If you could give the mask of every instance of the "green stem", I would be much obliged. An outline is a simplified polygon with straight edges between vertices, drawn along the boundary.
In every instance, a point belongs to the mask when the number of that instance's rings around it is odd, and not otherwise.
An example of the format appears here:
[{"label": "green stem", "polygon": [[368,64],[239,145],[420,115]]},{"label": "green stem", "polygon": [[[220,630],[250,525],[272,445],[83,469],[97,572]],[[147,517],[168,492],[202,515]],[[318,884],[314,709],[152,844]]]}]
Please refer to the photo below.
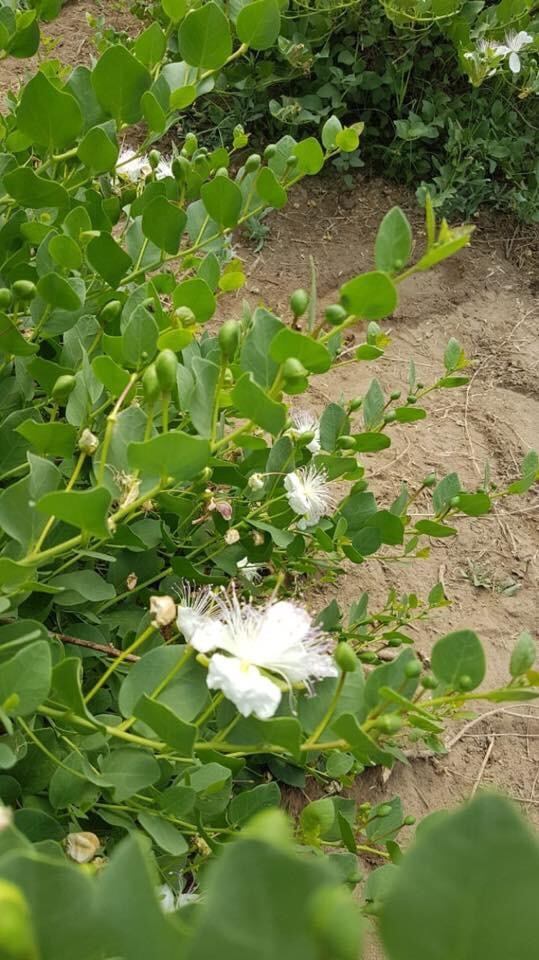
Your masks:
[{"label": "green stem", "polygon": [[209,718],[214,712],[223,700],[225,695],[220,691],[212,700],[209,705],[196,721],[196,726],[201,727]]},{"label": "green stem", "polygon": [[110,663],[108,668],[91,689],[84,699],[85,704],[89,703],[119,666],[123,663],[128,655],[134,653],[148,638],[155,629],[154,625],[150,624],[133,642],[131,645],[121,652],[120,656],[114,661]]},{"label": "green stem", "polygon": [[107,423],[102,448],[100,462],[97,477],[97,484],[101,485],[103,481],[109,449],[112,438],[113,429],[119,412],[123,403],[134,385],[137,381],[139,374],[134,372],[129,379],[128,383],[120,395],[107,419]]},{"label": "green stem", "polygon": [[[168,685],[180,671],[185,664],[194,655],[194,647],[188,646],[183,656],[171,669],[163,679],[154,689],[150,694],[150,699],[154,700],[161,695]],[[137,718],[131,717],[124,721],[119,725],[119,729],[124,730],[129,730]]]},{"label": "green stem", "polygon": [[[69,481],[66,487],[66,492],[72,490],[79,476],[86,457],[86,453],[81,451],[78,458]],[[44,527],[33,548],[32,553],[38,553],[46,539],[55,522],[56,518],[51,516]]]}]

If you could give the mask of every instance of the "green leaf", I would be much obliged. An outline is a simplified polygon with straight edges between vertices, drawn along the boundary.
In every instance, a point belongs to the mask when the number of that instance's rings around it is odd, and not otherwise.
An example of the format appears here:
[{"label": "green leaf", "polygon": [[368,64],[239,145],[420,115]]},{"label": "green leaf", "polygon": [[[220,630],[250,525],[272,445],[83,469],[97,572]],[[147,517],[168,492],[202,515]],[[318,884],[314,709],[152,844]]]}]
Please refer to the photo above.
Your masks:
[{"label": "green leaf", "polygon": [[2,662],[0,673],[0,708],[10,716],[25,716],[35,712],[48,696],[51,682],[51,658],[49,642],[40,640],[26,646],[8,660]]},{"label": "green leaf", "polygon": [[127,386],[129,382],[130,376],[128,372],[121,367],[109,356],[104,354],[95,358],[92,362],[92,368],[93,372],[98,379],[114,397],[118,397]]},{"label": "green leaf", "polygon": [[480,516],[489,513],[492,507],[492,503],[490,497],[485,493],[480,491],[476,493],[462,493],[458,495],[458,509],[465,514],[471,516]]},{"label": "green leaf", "polygon": [[49,583],[56,588],[62,588],[62,594],[57,596],[56,603],[65,606],[73,606],[78,605],[85,601],[90,602],[101,602],[109,600],[115,597],[115,590],[113,585],[105,581],[98,573],[91,569],[85,569],[69,573],[57,575]]},{"label": "green leaf", "polygon": [[167,43],[165,35],[162,29],[157,21],[153,21],[136,39],[134,47],[134,53],[137,59],[150,69],[156,65],[162,58],[165,53]]},{"label": "green leaf", "polygon": [[87,257],[90,264],[97,272],[111,287],[116,288],[132,265],[131,258],[108,233],[101,233],[98,237],[94,237],[89,243],[87,249]]},{"label": "green leaf", "polygon": [[343,434],[348,434],[349,428],[349,419],[343,407],[336,403],[330,403],[324,411],[320,419],[320,441],[322,449],[331,453],[335,451],[338,437]]},{"label": "green leaf", "polygon": [[384,354],[383,349],[367,343],[365,343],[359,346],[355,353],[356,359],[362,361],[369,361],[377,359]]},{"label": "green leaf", "polygon": [[377,379],[373,379],[370,384],[366,394],[365,393],[362,410],[365,426],[368,431],[378,426],[382,423],[385,406],[385,400],[381,385]]},{"label": "green leaf", "polygon": [[194,387],[188,402],[188,409],[194,427],[199,435],[210,437],[212,429],[214,405],[220,370],[219,366],[211,361],[200,357],[194,357],[192,363],[192,370],[194,378]]},{"label": "green leaf", "polygon": [[270,345],[277,333],[284,328],[283,322],[264,308],[258,306],[253,315],[251,327],[243,342],[240,357],[240,365],[242,369],[251,372],[257,383],[264,387],[269,387],[273,384],[279,366],[270,356]]},{"label": "green leaf", "polygon": [[81,299],[71,284],[66,279],[55,272],[50,272],[41,277],[38,282],[37,287],[38,293],[45,302],[58,309],[70,311],[77,311],[81,305]]},{"label": "green leaf", "polygon": [[184,281],[177,286],[173,293],[173,303],[176,308],[184,306],[189,307],[194,313],[197,322],[204,323],[212,317],[216,308],[216,302],[214,294],[206,282],[198,276]]},{"label": "green leaf", "polygon": [[397,289],[388,275],[379,271],[374,271],[369,273],[362,274],[344,284],[340,291],[341,303],[348,313],[362,319],[373,320],[379,320],[392,314],[396,308],[398,303]]},{"label": "green leaf", "polygon": [[[148,652],[136,663],[132,665],[121,686],[118,704],[123,717],[130,717],[145,694],[150,698],[153,692],[178,665],[185,655],[185,647],[176,645],[171,647],[159,647]],[[208,700],[208,689],[206,683],[207,671],[193,660],[189,660],[178,670],[159,696],[155,698],[158,703],[166,705],[185,722],[189,723],[195,719]]]},{"label": "green leaf", "polygon": [[381,917],[381,933],[389,960],[491,960],[505,960],[509,957],[530,960],[534,957],[536,892],[539,881],[539,845],[532,831],[509,803],[500,797],[482,795],[454,814],[448,814],[418,835],[416,842],[395,871]]},{"label": "green leaf", "polygon": [[332,730],[340,737],[347,741],[353,754],[364,766],[380,765],[391,767],[394,761],[393,756],[382,749],[362,730],[354,714],[347,713],[340,716],[332,725]]},{"label": "green leaf", "polygon": [[377,234],[375,246],[375,261],[377,270],[387,273],[394,273],[403,269],[410,259],[412,248],[412,232],[410,224],[402,210],[398,207],[393,207],[384,217],[381,223]]},{"label": "green leaf", "polygon": [[167,17],[174,22],[179,22],[184,17],[187,10],[187,4],[186,0],[161,0],[161,5]]},{"label": "green leaf", "polygon": [[286,420],[286,407],[282,404],[272,400],[258,384],[252,379],[250,374],[245,373],[238,380],[231,393],[232,400],[240,416],[252,421],[273,435],[279,434],[284,428]]},{"label": "green leaf", "polygon": [[108,133],[104,126],[96,125],[89,130],[79,144],[77,154],[82,163],[94,173],[103,173],[114,169],[118,159],[119,151],[117,143]]},{"label": "green leaf", "polygon": [[18,542],[26,550],[37,540],[46,523],[45,517],[32,506],[40,497],[59,486],[61,476],[57,468],[50,461],[28,453],[27,458],[31,469],[27,476],[4,489],[0,495],[0,526],[4,532]]},{"label": "green leaf", "polygon": [[232,52],[232,39],[228,19],[217,4],[211,0],[197,10],[189,12],[180,25],[178,40],[181,57],[191,66],[209,69],[218,69],[223,65]]},{"label": "green leaf", "polygon": [[169,707],[164,704],[152,699],[145,694],[135,706],[134,715],[148,725],[159,738],[163,740],[183,757],[192,757],[197,732],[197,727],[184,721]]},{"label": "green leaf", "polygon": [[78,270],[82,264],[82,253],[78,244],[70,237],[66,235],[58,235],[51,238],[48,247],[48,251],[53,260],[60,266],[67,270]]},{"label": "green leaf", "polygon": [[512,677],[516,678],[521,676],[528,672],[534,665],[537,657],[537,648],[536,643],[532,636],[529,632],[525,631],[520,634],[512,652],[510,662],[510,672]]},{"label": "green leaf", "polygon": [[[52,678],[52,690],[51,695],[56,702],[62,705],[75,715],[91,721],[95,724],[96,720],[91,714],[84,701],[82,690],[83,670],[82,660],[78,657],[66,657],[54,666]],[[81,585],[81,589],[90,592]],[[95,595],[95,586],[91,595]],[[100,594],[104,593],[101,588]],[[75,583],[80,582],[75,579]]]},{"label": "green leaf", "polygon": [[456,228],[451,231],[452,238],[433,247],[419,260],[415,267],[416,270],[424,271],[432,268],[432,267],[453,255],[461,249],[469,245],[474,226],[465,226],[460,228]]},{"label": "green leaf", "polygon": [[461,490],[460,480],[457,474],[453,472],[447,475],[438,483],[433,492],[433,508],[438,515],[444,511],[454,497],[460,494]]},{"label": "green leaf", "polygon": [[425,410],[416,406],[411,407],[404,406],[396,408],[395,413],[396,422],[403,423],[409,423],[418,421],[426,418],[427,414]]},{"label": "green leaf", "polygon": [[241,8],[236,21],[236,30],[239,40],[255,50],[266,50],[273,46],[280,32],[280,10],[277,0],[254,0],[247,3]]},{"label": "green leaf", "polygon": [[324,155],[321,147],[318,141],[314,137],[310,137],[296,144],[293,152],[298,161],[297,172],[303,175],[315,175],[320,172],[324,164]]},{"label": "green leaf", "polygon": [[286,190],[279,182],[273,171],[268,167],[263,166],[260,170],[256,179],[255,188],[258,195],[262,200],[274,209],[281,209],[286,203],[288,198]]},{"label": "green leaf", "polygon": [[39,423],[33,420],[26,420],[16,428],[17,432],[27,439],[37,452],[41,454],[67,458],[73,454],[76,442],[77,430],[74,426],[61,422],[55,422]]},{"label": "green leaf", "polygon": [[486,670],[484,650],[478,637],[472,630],[462,630],[448,634],[437,641],[432,649],[431,658],[431,667],[436,677],[452,688],[458,688],[462,677],[469,678],[469,682],[466,686],[466,690],[476,689],[484,678]]},{"label": "green leaf", "polygon": [[122,334],[122,354],[126,363],[137,369],[147,365],[152,359],[156,353],[159,330],[153,315],[143,306],[139,305],[133,312]]},{"label": "green leaf", "polygon": [[177,88],[171,92],[169,100],[169,105],[172,110],[182,110],[191,105],[195,100],[197,96],[197,87],[193,84],[188,84]]},{"label": "green leaf", "polygon": [[121,802],[140,792],[155,783],[160,778],[160,770],[159,765],[153,755],[138,748],[133,747],[123,747],[112,750],[104,759],[101,766],[102,772],[106,779],[113,784],[113,795],[115,802]]},{"label": "green leaf", "polygon": [[83,121],[81,110],[76,100],[71,94],[64,92],[50,82],[40,69],[24,87],[17,113],[18,128],[29,137],[32,142],[49,148],[66,146],[74,141],[82,129]]},{"label": "green leaf", "polygon": [[168,254],[173,256],[178,253],[181,237],[186,225],[187,219],[186,215],[182,209],[162,196],[158,196],[145,206],[142,218],[142,230],[145,236]]},{"label": "green leaf", "polygon": [[463,349],[460,344],[455,338],[451,337],[449,340],[444,353],[444,365],[448,374],[453,372],[461,367],[466,365],[466,357]]},{"label": "green leaf", "polygon": [[111,495],[106,488],[98,486],[93,488],[85,490],[58,491],[47,494],[38,501],[36,505],[39,510],[48,516],[53,516],[98,538],[106,538],[111,534],[107,525],[107,515],[111,500]]},{"label": "green leaf", "polygon": [[539,477],[539,458],[537,454],[534,450],[530,450],[526,455],[523,461],[521,469],[521,478],[508,486],[507,491],[510,494],[520,494],[525,492],[532,487]]},{"label": "green leaf", "polygon": [[386,449],[391,445],[391,440],[386,434],[373,432],[365,432],[363,433],[354,435],[355,445],[355,450],[360,453],[371,452],[377,452],[381,450]]},{"label": "green leaf", "polygon": [[293,357],[297,358],[309,372],[319,373],[327,371],[331,365],[331,355],[325,346],[310,337],[284,327],[279,331],[271,342],[270,347],[270,354],[273,360],[280,364],[284,363],[288,358]]},{"label": "green leaf", "polygon": [[0,353],[4,355],[25,356],[30,356],[37,352],[38,348],[36,344],[30,343],[23,337],[14,323],[4,314],[0,312]]},{"label": "green leaf", "polygon": [[279,807],[281,798],[281,792],[277,783],[273,782],[265,784],[260,784],[252,789],[241,792],[232,799],[228,811],[229,822],[233,825],[237,826],[245,823],[257,813],[268,808]]},{"label": "green leaf", "polygon": [[172,823],[156,814],[149,812],[143,812],[138,814],[137,818],[140,824],[152,838],[158,847],[175,857],[182,856],[188,852],[189,846],[183,834]]},{"label": "green leaf", "polygon": [[366,529],[373,528],[379,531],[382,543],[389,545],[402,545],[404,537],[404,526],[401,519],[387,510],[381,510],[368,519]]},{"label": "green leaf", "polygon": [[333,115],[327,119],[322,128],[321,135],[322,143],[325,149],[329,151],[336,146],[336,135],[341,132],[343,128],[341,122],[337,116]]},{"label": "green leaf", "polygon": [[415,529],[418,533],[435,538],[446,538],[456,535],[457,531],[455,528],[442,523],[426,519],[418,521],[415,525]]},{"label": "green leaf", "polygon": [[226,228],[233,228],[237,223],[240,216],[243,199],[241,190],[236,183],[225,176],[216,176],[214,179],[204,184],[201,189],[201,197],[208,213],[215,222]]},{"label": "green leaf", "polygon": [[3,181],[5,189],[12,198],[24,208],[36,209],[49,208],[65,208],[69,206],[69,195],[63,186],[56,182],[37,175],[34,171],[27,167],[19,167],[4,176]]},{"label": "green leaf", "polygon": [[335,145],[341,150],[346,153],[351,153],[358,149],[359,145],[360,135],[364,128],[364,124],[359,124],[345,128],[336,134]]},{"label": "green leaf", "polygon": [[161,434],[147,441],[130,443],[127,450],[128,462],[131,470],[140,470],[145,476],[156,477],[163,475],[170,476],[180,481],[190,480],[198,474],[207,464],[210,456],[210,445],[206,439],[189,435],[180,431],[172,431],[167,434]]},{"label": "green leaf", "polygon": [[92,72],[92,84],[101,107],[119,123],[136,123],[142,116],[140,101],[143,94],[151,86],[151,76],[147,69],[121,44],[113,44],[107,48],[98,61]]}]

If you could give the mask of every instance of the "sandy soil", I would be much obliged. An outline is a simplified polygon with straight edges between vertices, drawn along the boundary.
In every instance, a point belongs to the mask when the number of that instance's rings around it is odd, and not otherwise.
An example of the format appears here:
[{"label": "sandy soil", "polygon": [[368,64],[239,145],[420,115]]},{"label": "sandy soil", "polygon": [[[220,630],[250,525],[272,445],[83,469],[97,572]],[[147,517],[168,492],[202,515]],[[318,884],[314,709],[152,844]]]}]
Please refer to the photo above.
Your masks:
[{"label": "sandy soil", "polygon": [[[383,328],[391,330],[392,343],[383,362],[355,364],[317,379],[309,401],[316,410],[330,400],[355,396],[377,375],[386,389],[405,389],[408,359],[414,357],[420,379],[428,383],[441,369],[444,347],[450,335],[459,338],[473,364],[469,388],[433,394],[427,421],[394,429],[391,449],[364,461],[380,504],[390,504],[403,479],[413,485],[433,469],[440,475],[456,469],[465,485],[477,485],[488,461],[493,479],[500,483],[516,478],[520,461],[529,447],[539,447],[539,340],[537,335],[539,278],[532,231],[518,230],[506,220],[489,219],[478,226],[472,247],[430,273],[413,278],[403,286],[399,309]],[[390,586],[424,595],[441,578],[452,606],[440,611],[427,627],[418,628],[418,646],[427,656],[434,640],[449,630],[467,626],[476,630],[486,646],[491,684],[502,682],[508,675],[508,660],[514,640],[524,628],[538,634],[538,599],[539,505],[536,493],[503,501],[491,517],[461,520],[457,542],[434,544],[428,560],[395,566],[376,559],[359,567],[351,567],[337,585],[315,587],[305,599],[317,610],[335,596],[344,607],[367,589],[375,602],[384,600]],[[319,279],[319,297],[323,304],[335,301],[341,282],[372,265],[376,228],[385,211],[398,202],[418,227],[417,244],[421,244],[421,221],[411,195],[394,186],[358,177],[353,191],[344,191],[336,175],[330,173],[298,186],[287,209],[268,218],[269,236],[258,254],[246,237],[237,246],[246,263],[248,282],[237,303],[229,302],[228,315],[239,309],[242,297],[279,309],[296,286],[309,286],[309,256],[314,257]],[[515,705],[484,719],[457,742],[445,759],[414,761],[395,770],[384,785],[380,771],[359,781],[353,793],[362,800],[400,794],[407,812],[421,816],[434,809],[455,804],[478,787],[496,787],[518,800],[534,821],[539,822],[539,708]],[[45,26],[45,33],[56,40],[52,54],[68,63],[91,57],[91,32],[84,11],[106,12],[107,20],[123,30],[138,29],[138,23],[119,3],[69,2],[58,22]],[[7,60],[0,68],[0,92],[15,84],[31,65]]]}]

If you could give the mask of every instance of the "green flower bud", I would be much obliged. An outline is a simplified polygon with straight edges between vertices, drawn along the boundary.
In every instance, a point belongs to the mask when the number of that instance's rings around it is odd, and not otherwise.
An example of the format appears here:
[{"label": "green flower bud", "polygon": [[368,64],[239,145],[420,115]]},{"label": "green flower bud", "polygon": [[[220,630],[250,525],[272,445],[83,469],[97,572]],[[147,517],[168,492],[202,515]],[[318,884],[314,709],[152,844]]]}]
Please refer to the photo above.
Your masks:
[{"label": "green flower bud", "polygon": [[36,285],[32,281],[26,280],[16,280],[12,286],[12,291],[15,298],[24,301],[31,301],[36,297],[37,293]]},{"label": "green flower bud", "polygon": [[179,157],[174,157],[171,163],[171,168],[172,174],[175,180],[179,182],[183,181],[184,175],[184,171]]},{"label": "green flower bud", "polygon": [[241,325],[239,321],[232,319],[223,323],[218,334],[218,341],[222,356],[227,360],[231,361],[235,355],[239,345],[241,330]]},{"label": "green flower bud", "polygon": [[359,659],[363,662],[368,663],[372,663],[378,660],[377,655],[372,651],[367,650],[359,652]]},{"label": "green flower bud", "polygon": [[294,357],[290,357],[284,362],[282,370],[283,376],[285,380],[294,380],[301,379],[307,376],[308,372],[304,367],[300,360]]},{"label": "green flower bud", "polygon": [[97,451],[99,444],[99,438],[87,428],[85,428],[82,433],[78,443],[79,449],[90,457]]},{"label": "green flower bud", "polygon": [[393,647],[399,647],[401,646],[403,641],[397,637],[393,637],[388,640],[388,646]]},{"label": "green flower bud", "polygon": [[296,155],[293,154],[288,157],[286,161],[286,165],[288,168],[292,168],[297,165],[298,161],[298,159]]},{"label": "green flower bud", "polygon": [[267,160],[271,159],[275,154],[276,152],[276,145],[274,144],[268,144],[265,149],[264,152],[264,158]]},{"label": "green flower bud", "polygon": [[177,320],[181,323],[183,327],[188,327],[192,326],[196,324],[196,318],[194,313],[188,306],[183,306],[178,308],[174,311],[174,315]]},{"label": "green flower bud", "polygon": [[99,315],[99,320],[102,325],[107,324],[118,318],[122,310],[123,306],[122,302],[119,300],[112,300],[104,305]]},{"label": "green flower bud", "polygon": [[261,163],[261,158],[259,154],[252,154],[247,158],[245,165],[245,171],[248,173],[252,172],[256,170],[260,167]]},{"label": "green flower bud", "polygon": [[376,817],[380,818],[384,818],[392,813],[392,807],[388,804],[382,804],[376,811]]},{"label": "green flower bud", "polygon": [[384,423],[388,423],[395,422],[396,420],[396,415],[395,411],[389,411],[383,416]]},{"label": "green flower bud", "polygon": [[417,818],[412,815],[407,815],[403,820],[403,826],[411,826],[415,824],[416,823],[416,819]]},{"label": "green flower bud", "polygon": [[458,679],[457,684],[457,688],[461,691],[468,691],[472,689],[474,685],[472,678],[468,675],[461,675]]},{"label": "green flower bud", "polygon": [[341,671],[346,673],[356,671],[358,664],[358,659],[353,649],[350,644],[344,641],[340,641],[337,646],[334,653],[334,659]]},{"label": "green flower bud", "polygon": [[143,395],[146,403],[151,404],[155,403],[159,397],[161,392],[159,381],[157,375],[155,364],[151,363],[146,369],[142,378]]},{"label": "green flower bud", "polygon": [[387,735],[391,735],[400,731],[403,725],[403,722],[397,714],[385,714],[376,719],[375,727],[383,733]]},{"label": "green flower bud", "polygon": [[347,318],[347,311],[339,304],[331,304],[326,308],[324,313],[325,319],[331,326],[338,326]]},{"label": "green flower bud", "polygon": [[422,482],[422,487],[428,488],[433,487],[436,483],[436,476],[433,472],[424,478]]},{"label": "green flower bud", "polygon": [[337,438],[337,446],[342,449],[346,449],[351,450],[355,448],[356,442],[352,436],[348,435],[342,435]]},{"label": "green flower bud", "polygon": [[349,412],[356,412],[362,405],[363,401],[363,397],[356,397],[351,400],[348,405]]},{"label": "green flower bud", "polygon": [[298,289],[292,293],[289,301],[290,307],[295,317],[299,317],[305,313],[309,304],[309,296],[306,290],[302,289]]},{"label": "green flower bud", "polygon": [[390,394],[390,399],[393,401],[400,399],[401,395],[401,391],[395,391]]},{"label": "green flower bud", "polygon": [[5,288],[0,288],[0,309],[4,309],[10,306],[13,299],[13,295],[9,289],[4,287]]},{"label": "green flower bud", "polygon": [[188,132],[185,137],[183,148],[187,155],[188,156],[192,156],[198,146],[198,139],[196,135],[192,132]]},{"label": "green flower bud", "polygon": [[75,387],[76,383],[76,378],[72,375],[67,374],[59,376],[52,389],[52,399],[57,403],[64,404]]},{"label": "green flower bud", "polygon": [[411,394],[407,396],[407,402],[409,405],[413,405],[417,403],[417,397]]},{"label": "green flower bud", "polygon": [[160,389],[162,393],[169,394],[174,388],[176,384],[176,376],[178,365],[178,360],[176,354],[170,349],[166,348],[159,353],[155,361],[155,370]]},{"label": "green flower bud", "polygon": [[418,677],[421,673],[422,668],[421,663],[418,659],[414,659],[405,665],[405,676],[410,679]]},{"label": "green flower bud", "polygon": [[460,498],[457,494],[456,496],[452,497],[450,501],[450,506],[453,507],[458,507],[460,504]]},{"label": "green flower bud", "polygon": [[433,690],[438,687],[438,680],[433,676],[429,674],[425,674],[427,675],[422,676],[420,682],[425,689],[429,689]]},{"label": "green flower bud", "polygon": [[161,153],[156,149],[152,149],[149,154],[148,157],[150,165],[153,170],[157,169],[158,166],[161,159]]}]

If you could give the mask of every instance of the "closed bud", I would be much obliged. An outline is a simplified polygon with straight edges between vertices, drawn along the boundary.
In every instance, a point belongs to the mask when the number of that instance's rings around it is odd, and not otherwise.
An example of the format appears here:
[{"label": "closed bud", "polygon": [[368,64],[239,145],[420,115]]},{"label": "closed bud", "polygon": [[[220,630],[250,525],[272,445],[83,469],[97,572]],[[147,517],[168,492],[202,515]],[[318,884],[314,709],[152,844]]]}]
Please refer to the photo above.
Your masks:
[{"label": "closed bud", "polygon": [[240,540],[240,534],[238,530],[234,528],[231,528],[225,533],[224,540],[227,545],[232,545],[236,543]]},{"label": "closed bud", "polygon": [[292,380],[301,379],[307,376],[307,371],[299,359],[291,357],[284,362],[282,370],[283,376],[285,380]]},{"label": "closed bud", "polygon": [[24,301],[31,301],[36,297],[37,293],[36,285],[32,281],[26,280],[16,280],[12,286],[12,291],[15,298]]},{"label": "closed bud", "polygon": [[450,506],[453,507],[458,507],[460,504],[460,498],[457,494],[456,496],[452,497],[450,501]]},{"label": "closed bud", "polygon": [[239,321],[232,319],[222,324],[218,334],[218,342],[222,356],[228,361],[232,360],[236,353],[239,345],[241,329],[241,325]]},{"label": "closed bud", "polygon": [[245,165],[245,169],[247,173],[253,172],[259,168],[261,164],[261,159],[260,155],[256,154],[252,154],[247,158]]},{"label": "closed bud", "polygon": [[93,832],[84,832],[68,833],[65,844],[68,857],[76,862],[81,864],[88,863],[93,860],[100,848],[101,844],[98,838]]},{"label": "closed bud", "polygon": [[347,317],[347,311],[339,304],[331,304],[326,308],[324,313],[325,319],[331,326],[339,326]]},{"label": "closed bud", "polygon": [[407,402],[409,405],[413,405],[417,403],[417,397],[411,394],[407,396]]},{"label": "closed bud", "polygon": [[298,289],[292,293],[289,301],[291,309],[295,317],[299,317],[305,313],[309,304],[309,296],[306,290],[302,289]]},{"label": "closed bud", "polygon": [[110,301],[104,305],[99,315],[100,324],[107,324],[116,319],[120,315],[123,306],[120,300],[115,299]]},{"label": "closed bud", "polygon": [[422,676],[420,682],[422,686],[426,689],[435,689],[438,685],[438,680],[433,676],[429,674],[425,674],[427,675]]},{"label": "closed bud", "polygon": [[11,292],[8,288],[4,287],[0,289],[0,309],[5,309],[11,305],[13,298],[13,296]]},{"label": "closed bud", "polygon": [[167,626],[175,620],[176,616],[176,605],[172,597],[168,596],[152,596],[150,599],[150,611],[152,626],[159,628]]},{"label": "closed bud", "polygon": [[76,378],[72,375],[67,374],[58,377],[52,389],[52,399],[57,403],[61,404],[65,403],[76,385]]},{"label": "closed bud", "polygon": [[351,400],[348,405],[349,412],[356,412],[362,405],[363,401],[363,397],[356,397]]},{"label": "closed bud", "polygon": [[388,423],[395,422],[396,418],[396,414],[395,411],[390,411],[384,415],[383,419],[384,423]]},{"label": "closed bud", "polygon": [[271,159],[275,154],[276,152],[276,145],[274,144],[268,144],[265,149],[264,152],[264,158],[267,160]]},{"label": "closed bud", "polygon": [[193,326],[196,322],[196,318],[194,313],[188,306],[183,306],[178,308],[174,311],[174,315],[179,322],[185,327]]},{"label": "closed bud", "polygon": [[346,449],[351,450],[355,448],[356,442],[352,436],[348,435],[341,435],[337,440],[337,446],[342,449]]},{"label": "closed bud", "polygon": [[170,394],[176,385],[176,377],[178,365],[178,360],[176,355],[171,349],[166,348],[159,353],[155,361],[155,369],[157,378],[161,392],[165,394]]},{"label": "closed bud", "polygon": [[159,151],[153,148],[150,152],[148,157],[150,165],[153,171],[157,168],[161,159],[161,155]]},{"label": "closed bud", "polygon": [[390,394],[390,399],[393,401],[400,399],[401,395],[401,391],[395,391]]},{"label": "closed bud", "polygon": [[385,714],[376,719],[375,727],[381,732],[387,735],[391,735],[400,731],[403,725],[403,722],[397,714]]},{"label": "closed bud", "polygon": [[416,822],[416,818],[412,815],[407,815],[403,820],[403,825],[406,826],[411,826],[415,824]]},{"label": "closed bud", "polygon": [[387,804],[382,804],[376,811],[376,817],[384,818],[390,815],[392,811],[391,805]]},{"label": "closed bud", "polygon": [[99,445],[99,438],[87,428],[85,428],[82,433],[78,444],[80,451],[91,457],[96,451]]},{"label": "closed bud", "polygon": [[298,159],[296,155],[292,154],[287,158],[286,162],[286,166],[291,169],[292,168],[296,166],[298,162]]},{"label": "closed bud", "polygon": [[264,479],[260,473],[254,473],[249,477],[248,482],[248,486],[252,491],[257,492],[264,488]]},{"label": "closed bud", "polygon": [[171,168],[172,174],[174,178],[177,182],[181,182],[184,178],[184,171],[179,157],[174,157],[171,163]]},{"label": "closed bud", "polygon": [[143,393],[146,403],[152,404],[156,402],[160,395],[160,386],[156,370],[155,364],[151,363],[145,370],[142,380]]},{"label": "closed bud", "polygon": [[422,482],[422,487],[428,488],[433,487],[436,483],[436,476],[433,472],[424,478]]},{"label": "closed bud", "polygon": [[472,678],[468,675],[461,675],[458,679],[457,684],[457,688],[461,691],[468,691],[472,689],[474,685]]},{"label": "closed bud", "polygon": [[358,659],[353,649],[350,644],[344,641],[338,642],[338,644],[334,652],[334,659],[341,671],[345,673],[353,672],[357,669],[358,663]]},{"label": "closed bud", "polygon": [[408,662],[405,666],[405,676],[410,679],[418,677],[420,674],[422,669],[420,661],[417,658]]},{"label": "closed bud", "polygon": [[187,155],[188,156],[192,156],[195,151],[198,147],[198,139],[196,135],[192,132],[188,132],[185,138],[183,148]]}]

